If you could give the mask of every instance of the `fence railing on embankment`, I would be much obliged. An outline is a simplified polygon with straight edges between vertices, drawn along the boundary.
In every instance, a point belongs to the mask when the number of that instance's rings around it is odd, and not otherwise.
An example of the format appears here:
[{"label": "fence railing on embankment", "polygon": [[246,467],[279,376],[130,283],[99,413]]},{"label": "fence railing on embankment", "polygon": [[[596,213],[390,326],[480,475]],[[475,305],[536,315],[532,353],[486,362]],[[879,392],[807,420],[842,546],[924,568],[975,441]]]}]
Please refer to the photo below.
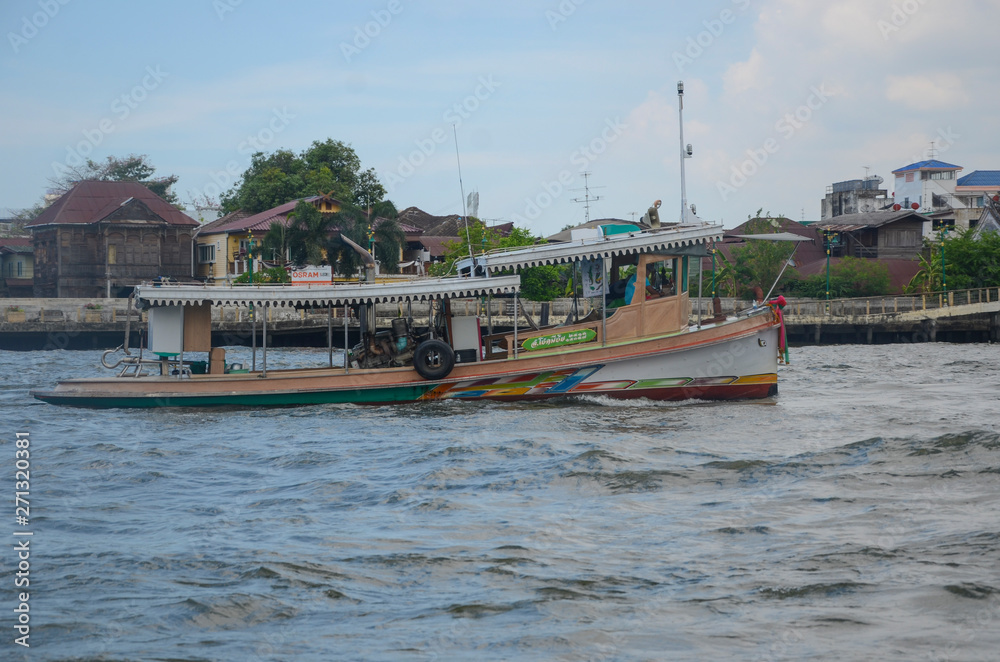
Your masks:
[{"label": "fence railing on embankment", "polygon": [[956,342],[1000,342],[1000,287],[953,291],[829,300],[805,299],[790,299],[785,309],[785,320],[791,342],[819,344],[945,341]]}]

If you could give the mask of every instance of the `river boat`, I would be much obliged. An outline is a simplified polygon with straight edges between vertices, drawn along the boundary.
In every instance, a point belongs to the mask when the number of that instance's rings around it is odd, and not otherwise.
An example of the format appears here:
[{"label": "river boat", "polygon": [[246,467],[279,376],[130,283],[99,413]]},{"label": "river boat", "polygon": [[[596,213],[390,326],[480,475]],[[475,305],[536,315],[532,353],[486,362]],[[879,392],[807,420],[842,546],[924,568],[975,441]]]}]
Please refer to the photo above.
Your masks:
[{"label": "river boat", "polygon": [[[691,298],[701,294],[701,260],[723,233],[719,225],[696,223],[624,232],[618,228],[599,228],[593,236],[467,257],[454,277],[304,286],[141,284],[133,294],[136,308],[148,311],[148,342],[138,349],[122,346],[119,358],[110,350],[102,361],[118,373],[110,377],[66,379],[50,390],[32,390],[33,397],[52,404],[99,408],[146,407],[282,406],[326,403],[385,404],[454,399],[470,400],[531,401],[581,396],[663,401],[688,399],[721,400],[764,398],[777,393],[777,369],[783,347],[783,327],[779,302],[761,303],[737,315],[692,316]],[[333,312],[344,319],[345,348],[348,318],[359,320],[361,342],[346,352],[343,364],[285,370],[267,367],[267,312],[274,307],[324,309],[331,317],[330,348],[333,356]],[[594,304],[585,316],[579,305],[563,324],[545,327],[523,318],[519,272],[541,265],[570,265],[578,293],[593,295]],[[211,346],[211,308],[222,304],[252,309],[263,325],[263,347],[254,349],[253,365],[226,362],[223,348]],[[375,304],[395,303],[401,314],[384,330],[375,325]],[[502,329],[487,303],[499,296],[513,309],[513,322]],[[428,320],[419,327],[413,319],[414,308]],[[647,285],[628,288],[628,281]]]}]

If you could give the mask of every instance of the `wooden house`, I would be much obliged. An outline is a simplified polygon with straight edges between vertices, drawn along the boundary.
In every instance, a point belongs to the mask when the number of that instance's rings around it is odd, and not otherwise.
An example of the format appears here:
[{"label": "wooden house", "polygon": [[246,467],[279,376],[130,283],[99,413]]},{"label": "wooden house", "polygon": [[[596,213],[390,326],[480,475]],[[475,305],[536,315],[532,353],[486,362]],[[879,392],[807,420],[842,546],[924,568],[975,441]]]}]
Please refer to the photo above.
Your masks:
[{"label": "wooden house", "polygon": [[33,250],[30,237],[0,237],[0,293],[10,297],[31,297],[33,293]]},{"label": "wooden house", "polygon": [[24,226],[31,232],[34,251],[34,295],[38,297],[73,297],[84,298],[126,296],[136,284],[159,277],[167,277],[177,280],[190,279],[192,275],[192,238],[198,223],[142,185],[134,182],[82,181],[56,200],[37,217]]}]

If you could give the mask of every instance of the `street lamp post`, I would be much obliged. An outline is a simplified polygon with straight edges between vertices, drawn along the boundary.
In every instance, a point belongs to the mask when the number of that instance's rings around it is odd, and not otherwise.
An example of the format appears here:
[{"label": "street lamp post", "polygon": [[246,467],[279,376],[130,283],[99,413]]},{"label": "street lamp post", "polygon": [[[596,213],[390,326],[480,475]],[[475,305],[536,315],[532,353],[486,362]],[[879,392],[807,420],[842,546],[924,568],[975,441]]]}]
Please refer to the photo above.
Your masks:
[{"label": "street lamp post", "polygon": [[823,235],[826,252],[826,289],[827,311],[829,313],[829,303],[831,296],[831,286],[830,288],[831,280],[830,268],[832,247],[833,233],[830,231],[824,231]]},{"label": "street lamp post", "polygon": [[945,242],[947,235],[947,226],[942,226],[940,237],[941,239],[941,256],[942,278],[942,284],[944,297],[943,302],[944,307],[948,305],[948,296],[946,274],[945,247]]},{"label": "street lamp post", "polygon": [[711,250],[712,262],[712,276],[711,287],[713,302],[716,295],[716,249],[713,241],[713,247],[709,250]]}]

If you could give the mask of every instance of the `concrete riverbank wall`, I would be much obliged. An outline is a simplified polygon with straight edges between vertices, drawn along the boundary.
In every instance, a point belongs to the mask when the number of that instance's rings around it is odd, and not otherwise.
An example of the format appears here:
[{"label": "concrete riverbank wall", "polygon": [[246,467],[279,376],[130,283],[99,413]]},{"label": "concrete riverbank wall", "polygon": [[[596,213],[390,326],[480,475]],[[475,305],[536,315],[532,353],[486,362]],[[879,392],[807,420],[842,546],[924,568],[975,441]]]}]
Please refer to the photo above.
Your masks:
[{"label": "concrete riverbank wall", "polygon": [[[791,345],[914,342],[1000,342],[1000,288],[920,295],[825,301],[790,299],[784,311],[788,339]],[[130,332],[130,345],[138,346],[146,315],[129,309],[127,299],[0,299],[0,350],[105,349],[121,345],[127,326]],[[331,332],[335,348],[345,346],[344,308],[333,310],[332,317],[326,309],[268,308],[268,345],[273,346],[326,346]],[[262,331],[261,310],[255,328],[249,309],[233,306],[213,307],[213,346],[251,346],[255,330],[259,345]],[[521,301],[520,322],[526,325],[525,314],[538,324],[559,324],[573,312],[573,299],[559,299],[546,306],[538,302]],[[393,318],[412,314],[417,327],[427,327],[428,303],[411,305],[381,304],[376,308],[377,325],[387,328]],[[487,304],[495,329],[505,330],[513,327],[514,300],[497,298]],[[462,298],[452,303],[456,315],[482,315],[485,324],[487,302]],[[692,322],[711,315],[709,299],[693,300]],[[358,320],[349,313],[346,321],[347,345],[358,342]],[[728,314],[753,304],[733,299],[722,299],[722,310]],[[595,302],[581,299],[576,305],[581,316],[590,312]]]}]

